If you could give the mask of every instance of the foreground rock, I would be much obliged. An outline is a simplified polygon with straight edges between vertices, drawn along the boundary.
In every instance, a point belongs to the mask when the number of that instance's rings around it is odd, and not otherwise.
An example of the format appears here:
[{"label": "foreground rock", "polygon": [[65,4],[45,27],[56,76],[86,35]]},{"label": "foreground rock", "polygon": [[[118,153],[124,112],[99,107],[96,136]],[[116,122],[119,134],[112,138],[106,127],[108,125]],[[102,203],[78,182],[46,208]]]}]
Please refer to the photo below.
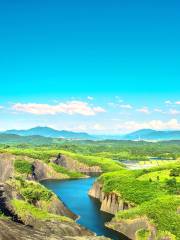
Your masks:
[{"label": "foreground rock", "polygon": [[54,234],[50,232],[41,231],[33,229],[30,227],[19,224],[9,220],[1,219],[0,222],[0,240],[62,240],[86,240],[84,239],[91,240],[104,240],[109,238],[90,236],[83,236],[85,237],[79,236],[63,236],[63,234],[60,236],[56,234]]}]

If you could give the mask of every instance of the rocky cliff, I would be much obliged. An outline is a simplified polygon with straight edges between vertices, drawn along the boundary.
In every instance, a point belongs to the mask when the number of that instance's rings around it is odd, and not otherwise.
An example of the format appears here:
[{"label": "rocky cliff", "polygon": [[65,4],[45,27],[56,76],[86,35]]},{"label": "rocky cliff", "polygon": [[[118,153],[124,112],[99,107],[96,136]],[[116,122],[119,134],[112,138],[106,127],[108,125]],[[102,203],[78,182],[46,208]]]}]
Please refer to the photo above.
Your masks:
[{"label": "rocky cliff", "polygon": [[107,223],[106,222],[106,227],[110,228],[119,232],[123,234],[129,238],[129,239],[136,240],[138,239],[137,232],[138,234],[138,231],[142,230],[142,229],[148,232],[148,236],[147,240],[155,240],[156,238],[156,230],[146,217],[137,217],[139,218],[124,220],[116,221],[112,220],[111,222]]},{"label": "rocky cliff", "polygon": [[[72,236],[67,236],[62,234],[54,234],[50,232],[37,230],[33,229],[30,227],[22,225],[6,219],[0,219],[0,240],[108,240],[108,239],[103,237],[87,236],[78,236],[79,232],[79,231],[74,230],[72,225],[71,230],[73,231],[73,235]],[[67,227],[63,230],[66,231],[66,235],[70,231],[69,227],[65,226]],[[62,226],[60,231],[61,231],[64,226]],[[74,235],[75,233],[76,235],[75,237]]]},{"label": "rocky cliff", "polygon": [[6,181],[8,179],[13,176],[13,161],[14,161],[16,157],[10,154],[9,154],[4,153],[0,154],[0,182]]},{"label": "rocky cliff", "polygon": [[69,178],[65,175],[60,173],[58,173],[52,168],[48,165],[39,160],[35,160],[33,163],[33,177],[34,177],[36,181],[40,181],[46,179],[64,179]]},{"label": "rocky cliff", "polygon": [[68,156],[62,155],[64,154],[59,154],[58,156],[51,159],[52,162],[56,164],[66,168],[70,170],[72,170],[88,175],[99,174],[103,172],[99,166],[89,166],[74,159]]},{"label": "rocky cliff", "polygon": [[96,181],[91,189],[90,189],[88,194],[92,197],[100,200],[101,204],[101,211],[107,212],[111,214],[115,214],[117,211],[127,209],[131,206],[130,205],[121,199],[117,194],[112,192],[113,193],[104,193],[103,190],[103,184],[98,181]]},{"label": "rocky cliff", "polygon": [[[12,200],[14,200],[26,202],[26,201],[17,187],[10,183],[12,182],[23,181],[14,179],[14,177],[20,177],[20,175],[15,175],[17,174],[14,168],[14,163],[16,159],[20,159],[28,161],[32,163],[33,169],[32,174],[27,174],[27,179],[33,180],[34,182],[49,178],[50,179],[56,178],[61,179],[65,178],[64,174],[57,173],[47,164],[37,159],[31,159],[25,156],[17,156],[10,154],[0,154],[0,210],[4,215],[3,217],[0,213],[0,240],[30,240],[34,239],[39,240],[44,239],[48,240],[65,239],[72,239],[76,240],[85,239],[93,240],[100,239],[107,239],[102,237],[95,237],[94,233],[91,232],[81,226],[72,220],[68,221],[64,220],[56,220],[56,218],[52,219],[44,219],[37,218],[32,215],[27,215],[23,218],[23,210],[20,214],[12,204]],[[47,214],[55,214],[55,216],[66,216],[72,219],[76,219],[78,217],[67,209],[61,200],[57,198],[57,197],[54,193],[53,196],[48,204],[46,202],[46,208]],[[43,201],[36,201],[31,204],[33,209],[33,206],[44,211]],[[22,174],[23,178],[26,176]]]}]

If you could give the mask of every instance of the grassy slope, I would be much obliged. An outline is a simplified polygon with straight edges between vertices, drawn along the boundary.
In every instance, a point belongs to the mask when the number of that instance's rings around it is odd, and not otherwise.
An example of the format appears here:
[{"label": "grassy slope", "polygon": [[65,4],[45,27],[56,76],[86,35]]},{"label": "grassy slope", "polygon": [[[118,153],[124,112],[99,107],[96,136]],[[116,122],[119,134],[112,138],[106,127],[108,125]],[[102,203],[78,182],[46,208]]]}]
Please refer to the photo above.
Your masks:
[{"label": "grassy slope", "polygon": [[[180,240],[180,214],[177,213],[177,209],[180,205],[180,197],[174,193],[170,193],[167,187],[166,183],[167,179],[173,179],[169,175],[170,169],[177,167],[179,167],[179,163],[175,163],[177,164],[167,166],[167,165],[147,170],[138,170],[134,171],[122,170],[118,172],[104,174],[98,179],[103,182],[103,190],[106,192],[111,192],[113,191],[117,193],[126,201],[131,203],[135,205],[135,207],[131,209],[122,212],[118,212],[113,220],[118,221],[121,219],[131,219],[135,218],[139,216],[147,216],[157,227],[159,234],[164,231],[167,231],[173,234]],[[176,188],[177,192],[180,190],[180,185],[178,184],[179,178],[177,176],[177,184]],[[149,177],[150,175],[153,181],[149,181]],[[160,177],[160,179],[157,179],[157,172]]]},{"label": "grassy slope", "polygon": [[89,166],[99,166],[105,172],[116,171],[122,169],[122,168],[121,164],[118,163],[109,158],[97,157],[96,157],[92,155],[85,155],[81,154],[73,153],[69,151],[60,150],[56,149],[50,150],[46,148],[34,149],[35,148],[25,149],[10,148],[8,149],[4,149],[0,151],[3,152],[8,152],[17,155],[21,155],[28,156],[35,159],[39,159],[47,163],[48,163],[50,158],[56,156],[60,153],[61,153],[75,159],[76,160],[83,163],[88,165]]},{"label": "grassy slope", "polygon": [[70,218],[63,216],[58,215],[49,213],[48,212],[38,208],[27,202],[20,200],[15,199],[11,201],[11,203],[13,207],[14,208],[16,213],[20,219],[24,222],[31,216],[32,218],[45,221],[46,220],[64,221],[73,222]]}]

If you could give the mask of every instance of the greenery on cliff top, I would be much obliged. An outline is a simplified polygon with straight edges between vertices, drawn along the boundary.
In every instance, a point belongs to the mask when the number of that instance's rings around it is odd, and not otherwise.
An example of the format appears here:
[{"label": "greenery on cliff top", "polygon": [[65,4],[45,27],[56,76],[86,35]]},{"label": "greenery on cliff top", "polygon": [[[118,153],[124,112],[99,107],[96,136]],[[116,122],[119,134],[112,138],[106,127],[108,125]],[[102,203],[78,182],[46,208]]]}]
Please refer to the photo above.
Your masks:
[{"label": "greenery on cliff top", "polygon": [[60,153],[70,157],[89,166],[99,166],[104,172],[108,172],[115,171],[122,169],[122,164],[116,162],[109,158],[99,157],[91,155],[87,155],[79,154],[67,151],[56,149],[49,149],[39,148],[41,149],[33,148],[28,148],[22,149],[14,148],[10,148],[8,149],[4,149],[0,151],[6,152],[13,153],[11,154],[22,156],[27,156],[35,159],[39,159],[45,162],[45,163],[49,163],[50,158],[57,156]]},{"label": "greenery on cliff top", "polygon": [[33,169],[33,167],[32,163],[29,162],[25,160],[17,160],[19,159],[15,160],[14,165],[15,171],[16,171],[21,174],[27,174],[27,175],[32,173]]},{"label": "greenery on cliff top", "polygon": [[54,163],[49,163],[50,166],[58,173],[60,173],[65,174],[71,178],[80,178],[84,176],[82,173],[74,171],[71,171],[64,167],[58,165]]},{"label": "greenery on cliff top", "polygon": [[20,219],[24,222],[28,222],[28,220],[31,216],[33,222],[33,219],[43,220],[44,222],[45,220],[52,221],[50,220],[60,221],[73,222],[73,220],[67,217],[54,214],[48,213],[47,211],[43,210],[40,209],[34,206],[33,205],[21,200],[13,199],[15,200],[11,200],[11,203],[16,213]]},{"label": "greenery on cliff top", "polygon": [[147,202],[145,202],[138,206],[138,207],[123,211],[117,213],[114,220],[118,221],[122,219],[134,219],[140,216],[147,216],[157,227],[159,231],[167,231],[173,234],[178,238],[176,239],[180,239],[180,215],[178,212],[177,214],[177,209],[180,205],[180,197],[178,196],[174,196],[166,195],[168,196],[159,197]]},{"label": "greenery on cliff top", "polygon": [[[12,138],[19,138],[19,136],[12,135],[11,140],[13,139],[13,141],[5,144],[0,145],[1,149],[6,149],[14,146],[15,147],[21,149],[26,149],[30,148],[39,149],[59,149],[79,154],[86,155],[92,155],[105,158],[110,158],[116,160],[148,160],[148,157],[156,157],[162,159],[176,159],[180,157],[180,141],[175,141],[153,142],[147,142],[139,141],[141,142],[129,141],[117,141],[112,140],[98,141],[75,141],[71,140],[71,141],[63,139],[52,139],[46,138],[45,141],[41,141],[41,138],[38,136],[33,136],[29,137],[32,138],[30,142],[26,141],[25,137],[24,142],[20,143]],[[47,140],[51,140],[51,144],[49,141]]]},{"label": "greenery on cliff top", "polygon": [[157,197],[161,197],[168,194],[179,194],[180,190],[180,176],[173,176],[172,171],[174,168],[178,168],[180,165],[178,162],[175,164],[166,165],[150,169],[138,170],[128,170],[124,169],[120,171],[109,173],[104,174],[98,179],[103,182],[103,191],[108,192],[116,192],[126,201],[136,205],[153,199]]},{"label": "greenery on cliff top", "polygon": [[19,177],[18,177],[15,179],[9,180],[8,183],[18,191],[27,202],[35,204],[36,202],[41,201],[50,201],[51,199],[54,195],[54,193],[46,188],[42,185],[36,182],[32,181],[25,180]]},{"label": "greenery on cliff top", "polygon": [[[180,239],[180,195],[180,163],[176,161],[176,163],[153,168],[149,169],[139,170],[126,170],[126,169],[116,172],[103,174],[103,175],[99,177],[99,181],[103,182],[103,191],[108,192],[115,192],[126,202],[130,203],[134,207],[127,210],[118,212],[113,220],[114,221],[119,221],[122,219],[133,219],[146,216],[149,220],[151,224],[152,223],[156,226],[159,234],[165,235],[169,234],[178,238],[176,239]],[[143,232],[146,237],[147,232]],[[143,238],[141,235],[142,239],[147,239]]]}]

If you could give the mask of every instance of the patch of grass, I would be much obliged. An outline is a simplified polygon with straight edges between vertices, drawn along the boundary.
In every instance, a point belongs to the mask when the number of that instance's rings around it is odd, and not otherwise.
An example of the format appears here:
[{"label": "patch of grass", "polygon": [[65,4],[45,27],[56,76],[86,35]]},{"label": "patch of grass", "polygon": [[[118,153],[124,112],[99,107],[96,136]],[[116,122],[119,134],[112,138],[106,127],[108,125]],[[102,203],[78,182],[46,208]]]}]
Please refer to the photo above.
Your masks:
[{"label": "patch of grass", "polygon": [[156,198],[147,202],[142,203],[140,206],[124,211],[118,212],[115,217],[116,222],[117,221],[121,219],[132,219],[136,218],[140,216],[147,216],[155,225],[159,231],[167,231],[172,234],[173,234],[178,238],[176,239],[180,239],[180,214],[177,213],[177,209],[180,205],[180,197],[176,196],[167,196],[169,195],[157,198]]},{"label": "patch of grass", "polygon": [[[170,174],[171,170],[165,169],[167,170],[164,170],[152,172],[147,173],[139,177],[138,179],[142,181],[148,181],[151,177],[152,181],[159,181],[163,182],[167,179],[173,178],[173,176],[170,176]],[[176,177],[176,181],[180,182],[180,177],[178,177],[180,176]]]},{"label": "patch of grass", "polygon": [[20,219],[24,222],[30,217],[32,217],[32,218],[44,221],[47,220],[51,221],[51,220],[55,221],[72,222],[74,221],[69,218],[64,216],[54,215],[56,214],[51,214],[32,205],[24,201],[15,199],[10,201],[16,213]]},{"label": "patch of grass", "polygon": [[137,231],[136,234],[136,239],[139,240],[147,240],[149,237],[150,232],[149,231],[144,229],[141,229]]},{"label": "patch of grass", "polygon": [[161,188],[163,187],[157,182],[141,181],[135,178],[142,172],[140,171],[135,171],[121,170],[121,171],[110,173],[103,174],[99,179],[99,180],[103,182],[103,191],[106,192],[115,192],[121,196],[121,198],[128,202],[132,204],[140,204],[143,202],[151,200],[159,196],[165,195],[166,194],[166,190]]},{"label": "patch of grass", "polygon": [[78,154],[65,151],[61,151],[61,153],[68,156],[72,158],[89,166],[99,166],[102,170],[104,172],[108,172],[121,170],[122,168],[122,164],[114,161],[115,160],[109,159],[111,158],[99,157],[95,156]]},{"label": "patch of grass", "polygon": [[48,164],[58,173],[61,173],[66,175],[70,177],[71,178],[80,178],[84,176],[83,174],[78,172],[72,171],[69,170],[63,167],[53,163]]},{"label": "patch of grass", "polygon": [[31,174],[33,170],[33,167],[31,163],[25,160],[15,160],[14,165],[16,171],[21,174]]},{"label": "patch of grass", "polygon": [[35,182],[31,181],[24,180],[20,178],[15,179],[17,180],[11,180],[10,179],[9,184],[16,188],[21,195],[23,196],[26,201],[30,203],[34,203],[38,201],[45,201],[47,202],[51,200],[52,196],[54,196],[53,192],[49,190],[40,184]]}]

